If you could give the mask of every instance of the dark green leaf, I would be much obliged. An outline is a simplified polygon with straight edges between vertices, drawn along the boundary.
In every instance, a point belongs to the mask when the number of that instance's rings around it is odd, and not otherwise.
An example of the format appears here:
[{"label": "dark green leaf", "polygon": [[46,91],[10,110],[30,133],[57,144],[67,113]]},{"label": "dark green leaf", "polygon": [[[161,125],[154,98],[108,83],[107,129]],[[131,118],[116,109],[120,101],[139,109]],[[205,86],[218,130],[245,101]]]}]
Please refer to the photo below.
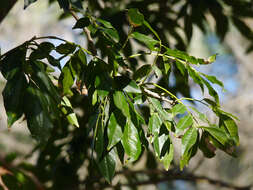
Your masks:
[{"label": "dark green leaf", "polygon": [[64,94],[68,94],[70,93],[71,95],[71,87],[73,86],[74,82],[74,77],[70,67],[67,65],[65,65],[62,71],[60,78],[62,78],[62,79],[61,83],[62,81],[63,92]]},{"label": "dark green leaf", "polygon": [[88,17],[85,17],[78,19],[74,26],[73,25],[73,29],[78,29],[76,28],[81,29],[82,29],[90,25],[90,21]]},{"label": "dark green leaf", "polygon": [[133,77],[134,79],[134,80],[138,81],[145,77],[150,73],[152,68],[151,65],[147,64],[146,64],[142,66],[134,73]]},{"label": "dark green leaf", "polygon": [[114,150],[112,150],[108,153],[104,156],[104,157],[98,164],[100,171],[103,176],[107,181],[109,183],[110,183],[114,175],[116,166],[116,158]]},{"label": "dark green leaf", "polygon": [[87,59],[86,55],[83,50],[79,49],[78,52],[78,56],[81,61],[84,65],[87,65]]},{"label": "dark green leaf", "polygon": [[56,47],[56,51],[61,54],[69,54],[74,52],[76,48],[75,44],[71,43],[63,43],[65,44],[60,44],[60,45]]},{"label": "dark green leaf", "polygon": [[112,113],[109,120],[107,131],[109,141],[108,144],[107,149],[109,150],[120,141],[122,136],[123,136],[122,130],[119,124],[118,124],[116,119],[114,113]]},{"label": "dark green leaf", "polygon": [[27,82],[25,77],[24,74],[21,73],[17,73],[12,79],[7,81],[6,85],[2,93],[3,97],[4,105],[7,115],[7,119],[8,127],[12,126],[13,123],[19,119],[22,115],[23,114],[24,94],[27,87]]},{"label": "dark green leaf", "polygon": [[152,28],[148,22],[144,20],[143,24],[148,28],[149,28],[152,33],[156,36],[159,41],[161,41],[160,37],[159,36],[156,31]]},{"label": "dark green leaf", "polygon": [[29,102],[29,104],[26,104],[24,108],[27,121],[27,124],[32,136],[37,140],[42,143],[46,143],[50,135],[51,130],[54,126],[52,121],[50,117],[50,114],[47,109],[50,106],[45,95],[40,90],[35,87],[31,86],[29,86],[26,91],[25,98],[25,102]]},{"label": "dark green leaf", "polygon": [[70,7],[70,5],[69,0],[57,0],[61,9],[62,8],[65,10],[63,11],[68,11]]},{"label": "dark green leaf", "polygon": [[104,133],[104,128],[102,124],[102,121],[99,117],[98,125],[96,125],[96,132],[95,136],[93,140],[95,140],[95,150],[97,154],[97,159],[100,160],[102,156],[104,151],[105,151],[105,146],[104,148],[105,144]]},{"label": "dark green leaf", "polygon": [[130,24],[134,27],[136,27],[142,25],[144,21],[144,17],[143,14],[140,13],[138,9],[134,8],[132,8],[128,10],[128,19]]},{"label": "dark green leaf", "polygon": [[138,131],[134,125],[130,120],[128,120],[124,128],[124,131],[122,140],[122,144],[126,153],[130,158],[130,161],[134,161],[138,159],[141,153],[141,142],[139,136]]},{"label": "dark green leaf", "polygon": [[53,43],[47,42],[43,42],[39,44],[39,49],[44,52],[48,54],[53,50],[55,49],[55,47]]},{"label": "dark green leaf", "polygon": [[24,9],[25,9],[32,3],[36,2],[38,0],[24,0]]}]

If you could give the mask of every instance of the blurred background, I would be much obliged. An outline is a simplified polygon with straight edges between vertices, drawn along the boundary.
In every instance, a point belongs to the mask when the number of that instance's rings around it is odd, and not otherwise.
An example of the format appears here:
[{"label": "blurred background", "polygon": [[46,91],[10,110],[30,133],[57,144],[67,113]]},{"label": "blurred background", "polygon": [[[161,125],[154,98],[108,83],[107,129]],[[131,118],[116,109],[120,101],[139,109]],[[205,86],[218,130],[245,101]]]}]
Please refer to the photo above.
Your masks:
[{"label": "blurred background", "polygon": [[[238,122],[240,138],[240,145],[237,150],[238,154],[238,158],[233,158],[220,151],[217,151],[217,156],[211,159],[203,158],[200,152],[198,156],[191,161],[187,170],[192,171],[199,175],[204,175],[216,179],[220,179],[233,184],[245,186],[253,183],[253,153],[252,149],[253,145],[252,131],[253,115],[253,66],[252,68],[253,53],[246,54],[246,49],[248,45],[248,41],[243,37],[233,25],[229,25],[229,31],[225,37],[224,41],[220,41],[216,33],[211,30],[214,22],[210,17],[210,31],[204,35],[197,27],[193,27],[193,34],[191,42],[187,49],[189,53],[197,57],[206,58],[216,53],[218,54],[216,62],[208,66],[197,68],[204,72],[215,76],[225,83],[225,91],[217,86],[215,86],[219,93],[223,109],[236,115],[241,120]],[[34,36],[56,36],[85,45],[85,39],[72,30],[74,19],[70,18],[62,20],[58,20],[61,14],[58,4],[54,3],[49,6],[47,1],[39,1],[23,11],[23,1],[18,1],[0,25],[0,46],[2,54]],[[14,125],[11,129],[7,129],[6,117],[2,100],[2,96],[0,96],[0,154],[18,154],[20,159],[25,159],[25,155],[29,154],[32,150],[35,141],[29,135],[28,129],[22,126],[26,124],[21,120]],[[179,181],[174,181],[170,184],[161,183],[156,187],[152,186],[142,187],[144,189],[177,189],[181,190],[190,189],[217,189],[217,187],[210,185],[204,181],[196,184]],[[194,98],[198,98],[202,96],[198,86],[192,85],[191,93]],[[1,76],[0,91],[2,92],[5,82]],[[28,162],[33,162],[36,158],[36,154],[31,158],[29,158]],[[253,25],[252,21],[247,21],[246,21],[249,26]],[[204,113],[210,114],[209,117],[212,118],[210,113],[203,109]]]}]

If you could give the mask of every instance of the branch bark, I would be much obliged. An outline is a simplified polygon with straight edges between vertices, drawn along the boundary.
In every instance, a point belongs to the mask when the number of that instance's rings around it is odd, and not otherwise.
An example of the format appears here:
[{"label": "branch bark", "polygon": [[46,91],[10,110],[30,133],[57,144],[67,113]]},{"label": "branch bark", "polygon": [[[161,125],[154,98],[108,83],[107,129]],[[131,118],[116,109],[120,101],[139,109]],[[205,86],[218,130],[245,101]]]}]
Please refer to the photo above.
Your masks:
[{"label": "branch bark", "polygon": [[17,1],[18,0],[1,0],[2,2],[1,1],[0,12],[0,23],[1,23],[11,9],[13,7]]}]

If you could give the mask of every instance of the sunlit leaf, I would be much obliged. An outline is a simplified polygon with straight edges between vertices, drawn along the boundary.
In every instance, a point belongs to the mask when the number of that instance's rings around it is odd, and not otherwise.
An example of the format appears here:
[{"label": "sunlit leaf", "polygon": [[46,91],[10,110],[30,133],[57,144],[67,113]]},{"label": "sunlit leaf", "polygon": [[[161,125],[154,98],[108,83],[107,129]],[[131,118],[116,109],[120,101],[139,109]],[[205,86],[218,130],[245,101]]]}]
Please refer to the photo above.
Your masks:
[{"label": "sunlit leaf", "polygon": [[124,148],[125,152],[129,157],[130,161],[134,161],[138,159],[141,153],[141,143],[140,138],[138,132],[138,131],[131,121],[128,121],[125,126],[122,140],[122,144]]},{"label": "sunlit leaf", "polygon": [[189,127],[193,124],[193,120],[191,115],[188,114],[181,118],[177,124],[176,129],[176,133],[178,133],[184,130]]}]

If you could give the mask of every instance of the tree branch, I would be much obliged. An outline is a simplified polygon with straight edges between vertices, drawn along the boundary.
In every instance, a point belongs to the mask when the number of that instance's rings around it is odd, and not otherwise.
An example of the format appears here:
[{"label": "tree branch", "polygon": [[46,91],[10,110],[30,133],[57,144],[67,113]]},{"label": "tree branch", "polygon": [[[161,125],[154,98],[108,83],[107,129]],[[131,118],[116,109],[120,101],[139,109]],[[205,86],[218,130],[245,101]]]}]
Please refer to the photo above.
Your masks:
[{"label": "tree branch", "polygon": [[172,170],[165,172],[167,171],[157,170],[145,170],[135,171],[126,170],[116,173],[116,175],[122,175],[133,176],[137,174],[146,175],[151,175],[161,176],[161,177],[143,181],[138,181],[133,183],[121,184],[121,186],[140,186],[153,184],[157,184],[163,182],[177,180],[181,180],[199,183],[200,182],[204,181],[212,185],[214,185],[220,187],[224,187],[229,188],[235,190],[251,190],[249,189],[253,186],[252,185],[244,186],[238,186],[225,182],[221,180],[213,179],[206,176],[200,176],[192,174],[187,174],[180,172],[175,172]]}]

